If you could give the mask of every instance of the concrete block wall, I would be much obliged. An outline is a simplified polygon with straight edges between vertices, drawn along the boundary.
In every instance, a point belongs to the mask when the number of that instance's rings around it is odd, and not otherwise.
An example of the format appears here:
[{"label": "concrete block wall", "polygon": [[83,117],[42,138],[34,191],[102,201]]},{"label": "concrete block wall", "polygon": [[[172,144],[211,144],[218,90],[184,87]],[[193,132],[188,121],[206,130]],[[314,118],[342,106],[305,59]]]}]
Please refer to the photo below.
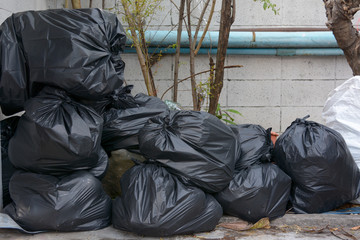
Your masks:
[{"label": "concrete block wall", "polygon": [[[277,132],[283,132],[295,118],[310,114],[312,120],[323,123],[321,116],[322,109],[329,92],[344,81],[352,76],[351,70],[343,56],[318,57],[314,56],[282,57],[274,56],[232,55],[226,58],[226,65],[242,64],[243,68],[226,70],[223,91],[219,102],[224,109],[231,108],[241,111],[243,117],[235,116],[238,123],[250,123],[259,124],[266,128],[271,127]],[[307,28],[324,29],[326,21],[325,10],[322,0],[272,0],[280,9],[279,15],[274,15],[270,10],[264,11],[260,3],[252,0],[237,1],[236,22],[232,25],[232,30],[267,28]],[[173,77],[174,55],[164,55],[155,65],[153,69],[155,76],[158,93],[160,97],[166,89],[172,86]],[[17,0],[10,1],[0,0],[0,8],[7,9],[12,12],[30,9],[59,8],[64,7],[64,0],[29,0],[25,1]],[[133,94],[146,91],[136,54],[124,54],[122,59],[126,62],[125,75],[127,83],[134,85]],[[169,1],[164,1],[163,10],[151,24],[150,29],[169,30],[176,24],[177,20],[176,10]],[[190,109],[192,104],[190,81],[185,81],[179,85],[179,101],[185,108]],[[181,55],[180,79],[189,76],[189,60],[187,55]],[[196,71],[199,72],[208,69],[208,57],[204,55],[199,55],[196,60]],[[218,31],[220,18],[219,13],[221,1],[217,1],[216,12],[209,30]],[[114,6],[116,0],[106,0],[106,9]],[[206,80],[208,75],[204,74],[197,78],[198,82]],[[101,7],[101,0],[93,0],[94,7]],[[171,99],[172,93],[170,90],[163,99]],[[88,0],[82,0],[82,7],[88,7]],[[359,18],[356,14],[354,21],[355,25],[359,22]],[[7,7],[11,1],[12,8]]]},{"label": "concrete block wall", "polygon": [[[220,99],[220,103],[223,109],[235,109],[242,113],[242,116],[234,116],[237,123],[250,123],[259,124],[266,128],[271,127],[277,132],[283,132],[297,117],[304,117],[309,114],[311,120],[324,123],[321,117],[321,113],[329,92],[353,75],[344,56],[322,57],[307,56],[289,57],[265,56],[227,56],[226,65],[241,65],[245,67],[225,70],[224,85]],[[155,75],[159,98],[167,88],[172,86],[174,57],[170,55],[162,58],[153,68],[158,70]],[[125,76],[127,84],[134,84],[133,94],[147,91],[143,81],[136,55],[124,53],[123,58],[126,63]],[[185,109],[190,109],[192,105],[190,82],[186,81],[179,85],[179,102]],[[197,73],[208,69],[208,57],[201,54],[197,59]],[[181,73],[179,78],[182,79],[188,76],[188,56],[184,55],[180,59],[181,64],[180,69]],[[171,99],[172,95],[170,90],[163,99]],[[199,80],[206,80],[207,76],[205,73]]]}]

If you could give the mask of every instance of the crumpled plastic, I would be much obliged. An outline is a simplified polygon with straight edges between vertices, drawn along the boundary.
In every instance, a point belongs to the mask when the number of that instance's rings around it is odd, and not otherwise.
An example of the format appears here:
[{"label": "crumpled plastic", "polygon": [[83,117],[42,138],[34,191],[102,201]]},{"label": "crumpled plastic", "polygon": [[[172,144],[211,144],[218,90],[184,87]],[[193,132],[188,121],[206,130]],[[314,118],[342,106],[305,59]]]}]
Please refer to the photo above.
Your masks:
[{"label": "crumpled plastic", "polygon": [[134,97],[134,102],[128,95],[121,99],[121,94],[117,100],[114,96],[114,101],[111,108],[103,114],[104,124],[101,144],[108,153],[120,149],[125,149],[133,151],[138,151],[139,147],[139,142],[138,137],[140,129],[142,129],[146,122],[151,118],[161,114],[167,114],[169,110],[167,106],[163,101],[156,97],[146,95],[141,92]]},{"label": "crumpled plastic", "polygon": [[168,168],[170,172],[178,176],[186,183],[200,188],[209,193],[213,193],[223,190],[229,183],[233,177],[236,156],[238,149],[238,142],[232,130],[216,117],[206,112],[194,111],[170,111],[169,115],[163,115],[150,119],[140,131],[139,135],[140,151],[144,156],[157,162]]},{"label": "crumpled plastic", "polygon": [[319,213],[333,210],[347,202],[357,198],[360,194],[360,172],[341,134],[336,131],[316,122],[311,121],[307,121],[306,117],[302,119],[296,119],[277,140],[274,150],[274,159],[276,163],[284,172],[290,176],[293,182],[290,197],[293,209],[297,213]]},{"label": "crumpled plastic", "polygon": [[242,170],[235,174],[233,179],[227,187],[220,192],[215,194],[215,198],[221,205],[225,214],[238,217],[244,220],[255,223],[262,218],[268,217],[271,220],[285,215],[286,209],[290,194],[291,184],[291,179],[277,166],[271,163],[263,163],[265,164],[254,165]]},{"label": "crumpled plastic", "polygon": [[58,178],[53,176],[38,174],[27,172],[18,172],[13,175],[10,182],[10,195],[14,202],[10,204],[3,210],[23,228],[28,231],[61,231],[65,232],[94,230],[104,228],[111,224],[111,199],[104,191],[100,181],[91,174],[84,171],[78,171],[72,174]]},{"label": "crumpled plastic", "polygon": [[103,119],[92,109],[78,103],[68,96],[65,91],[49,87],[45,87],[39,95],[31,99],[26,103],[25,112],[21,117],[18,124],[17,129],[9,144],[9,156],[10,160],[15,167],[28,171],[53,175],[63,175],[73,171],[86,170],[96,167],[104,156],[101,146],[101,138],[103,123]]},{"label": "crumpled plastic", "polygon": [[144,164],[135,166],[126,172],[121,179],[122,196],[115,199],[113,206],[113,215],[112,219],[114,228],[134,232],[140,235],[158,237],[162,237],[181,234],[190,234],[198,232],[204,232],[213,230],[216,226],[222,215],[222,209],[218,202],[210,195],[195,187],[188,187],[181,183],[176,177],[171,175],[165,168],[152,164]]},{"label": "crumpled plastic", "polygon": [[3,113],[8,115],[21,111],[26,100],[35,96],[45,86],[51,86],[60,88],[66,91],[71,95],[79,98],[95,100],[101,98],[122,86],[124,78],[123,74],[125,65],[120,56],[126,41],[126,34],[116,15],[99,9],[52,9],[41,11],[28,11],[14,14],[4,21],[1,26],[0,45],[1,58],[0,87],[0,103]]},{"label": "crumpled plastic", "polygon": [[237,158],[235,166],[235,170],[238,171],[245,169],[250,166],[263,163],[270,162],[272,157],[273,148],[273,144],[271,140],[271,128],[265,130],[262,126],[254,124],[243,124],[239,125],[229,125],[234,132],[238,140],[241,152],[239,158]]}]

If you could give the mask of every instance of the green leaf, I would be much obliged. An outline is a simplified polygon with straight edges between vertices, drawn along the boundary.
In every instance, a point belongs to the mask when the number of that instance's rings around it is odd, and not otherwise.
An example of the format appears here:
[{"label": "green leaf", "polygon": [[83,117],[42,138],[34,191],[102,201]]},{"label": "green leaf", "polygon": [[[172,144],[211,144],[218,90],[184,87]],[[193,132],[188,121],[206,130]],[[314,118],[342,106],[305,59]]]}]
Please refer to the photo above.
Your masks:
[{"label": "green leaf", "polygon": [[268,3],[264,2],[263,7],[264,10],[268,9],[267,8],[267,4]]},{"label": "green leaf", "polygon": [[234,109],[226,109],[225,111],[240,115],[241,116],[243,116],[240,112]]}]

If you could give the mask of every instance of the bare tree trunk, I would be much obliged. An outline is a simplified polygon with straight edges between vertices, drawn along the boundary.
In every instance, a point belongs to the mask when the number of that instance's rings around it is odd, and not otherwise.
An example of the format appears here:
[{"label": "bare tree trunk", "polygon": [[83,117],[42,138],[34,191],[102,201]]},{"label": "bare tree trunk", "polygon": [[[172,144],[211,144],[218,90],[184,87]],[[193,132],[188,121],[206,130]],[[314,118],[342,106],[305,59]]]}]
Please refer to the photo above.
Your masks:
[{"label": "bare tree trunk", "polygon": [[358,32],[353,26],[351,21],[355,13],[359,10],[360,0],[323,0],[325,4],[326,13],[328,20],[327,24],[328,28],[332,31],[336,39],[339,46],[343,51],[346,58],[352,70],[354,75],[360,75],[360,41],[359,37]]},{"label": "bare tree trunk", "polygon": [[189,41],[190,53],[190,69],[191,81],[191,85],[193,104],[193,110],[198,111],[200,110],[200,106],[198,96],[196,85],[195,74],[195,55],[193,47],[194,46],[193,41],[191,30],[191,8],[190,4],[191,4],[190,0],[186,0],[187,13],[188,23],[187,28]]},{"label": "bare tree trunk", "polygon": [[138,58],[142,72],[149,96],[156,96],[156,90],[153,86],[153,82],[152,84],[150,78],[148,70],[147,72],[147,67],[146,60],[143,53],[141,48],[141,44],[139,41],[135,28],[136,23],[135,22],[130,19],[132,19],[132,15],[128,7],[128,1],[126,0],[122,0],[121,2],[124,9],[125,15],[128,21],[127,20],[132,37],[134,47],[135,46]]},{"label": "bare tree trunk", "polygon": [[179,17],[177,33],[176,53],[175,58],[174,80],[173,97],[173,101],[176,102],[177,102],[178,84],[179,65],[180,51],[180,47],[182,28],[182,24],[184,16],[184,12],[185,0],[181,0],[180,4],[179,13]]},{"label": "bare tree trunk", "polygon": [[[151,96],[157,96],[157,93],[154,81],[154,79],[151,67],[151,61],[149,57],[148,49],[146,43],[144,28],[144,24],[139,16],[139,14],[136,18],[137,24],[139,26],[141,26],[139,30],[139,34],[140,42],[139,42],[141,50],[142,50],[144,58],[145,58],[146,70],[148,73],[149,79],[149,83],[151,86],[152,92],[153,92]],[[136,8],[137,12],[141,12],[143,10],[141,10],[138,2],[136,2]]]},{"label": "bare tree trunk", "polygon": [[93,0],[89,0],[89,8],[92,8],[93,2]]},{"label": "bare tree trunk", "polygon": [[224,72],[224,68],[227,46],[228,48],[228,42],[231,25],[233,24],[235,16],[235,0],[223,0],[222,3],[220,24],[218,45],[217,49],[216,64],[215,80],[210,84],[210,101],[209,108],[208,112],[214,115],[216,111],[219,99],[223,85]]},{"label": "bare tree trunk", "polygon": [[79,0],[72,0],[72,5],[74,9],[77,9],[81,8],[81,1]]}]

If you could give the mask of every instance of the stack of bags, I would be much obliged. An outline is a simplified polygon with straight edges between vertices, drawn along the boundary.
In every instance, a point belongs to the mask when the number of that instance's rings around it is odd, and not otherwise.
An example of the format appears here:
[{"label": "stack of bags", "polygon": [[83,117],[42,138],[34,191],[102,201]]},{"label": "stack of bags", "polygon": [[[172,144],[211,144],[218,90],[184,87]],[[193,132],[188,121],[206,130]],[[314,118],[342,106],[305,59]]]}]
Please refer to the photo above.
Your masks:
[{"label": "stack of bags", "polygon": [[103,99],[122,88],[124,67],[120,54],[125,44],[126,35],[116,15],[96,9],[87,9],[75,10],[58,9],[43,11],[31,11],[14,14],[1,25],[1,56],[0,103],[3,113],[7,115],[25,111],[18,121],[16,130],[7,143],[8,159],[18,171],[10,178],[9,189],[12,202],[4,208],[4,212],[10,215],[20,226],[29,231],[78,231],[99,229],[111,225],[111,199],[104,191],[100,180],[105,174],[108,164],[108,157],[101,145],[103,126],[103,117],[91,107],[92,103]]},{"label": "stack of bags", "polygon": [[[223,209],[228,203],[221,201],[221,195],[230,187],[229,182],[244,185],[237,175],[242,172],[245,180],[257,185],[261,202],[267,202],[267,207],[260,207],[248,196],[235,196],[245,204],[233,208],[258,213],[247,220],[256,221],[264,216],[274,218],[284,215],[288,193],[288,179],[281,175],[270,182],[265,180],[259,184],[256,178],[246,176],[252,167],[261,164],[260,169],[278,172],[275,166],[269,164],[272,148],[269,132],[258,126],[261,132],[261,153],[251,153],[244,157],[245,150],[241,148],[241,130],[226,126],[219,118],[204,112],[188,111],[171,111],[160,99],[142,94],[131,96],[132,86],[123,86],[124,63],[120,55],[126,40],[125,33],[115,15],[96,9],[69,10],[59,9],[45,11],[17,13],[6,20],[1,26],[1,56],[0,105],[5,115],[26,111],[22,116],[2,121],[2,135],[5,144],[2,149],[2,160],[12,168],[9,176],[3,176],[4,184],[10,191],[4,194],[6,206],[4,210],[22,227],[28,231],[79,231],[103,228],[113,223],[114,227],[150,236],[166,236],[214,230],[223,213]],[[148,160],[144,163],[139,163],[127,171],[121,179],[122,195],[117,197],[112,204],[110,197],[103,190],[100,180],[106,175],[111,152],[122,148],[141,154]],[[268,175],[267,171],[260,171],[260,175]]]},{"label": "stack of bags", "polygon": [[[172,110],[160,99],[143,94],[131,95],[132,86],[123,86],[125,63],[120,59],[126,38],[124,30],[115,15],[96,9],[69,10],[58,9],[14,14],[1,25],[0,46],[1,53],[0,104],[2,111],[7,115],[25,111],[22,116],[5,119],[1,123],[1,135],[2,179],[4,210],[26,231],[79,231],[100,229],[112,224],[116,228],[144,235],[160,237],[214,230],[223,213],[254,222],[265,217],[272,219],[284,216],[289,199],[296,213],[328,211],[359,196],[360,173],[339,134],[319,124],[301,119],[296,120],[277,141],[275,148],[271,140],[271,130],[254,124],[228,126],[216,117],[205,112],[177,110]],[[143,156],[146,160],[142,162],[133,159],[136,164],[126,171],[121,178],[121,195],[112,200],[104,190],[101,181],[111,170],[111,176],[116,176],[116,168],[108,170],[110,155],[118,149],[124,149]]]}]

